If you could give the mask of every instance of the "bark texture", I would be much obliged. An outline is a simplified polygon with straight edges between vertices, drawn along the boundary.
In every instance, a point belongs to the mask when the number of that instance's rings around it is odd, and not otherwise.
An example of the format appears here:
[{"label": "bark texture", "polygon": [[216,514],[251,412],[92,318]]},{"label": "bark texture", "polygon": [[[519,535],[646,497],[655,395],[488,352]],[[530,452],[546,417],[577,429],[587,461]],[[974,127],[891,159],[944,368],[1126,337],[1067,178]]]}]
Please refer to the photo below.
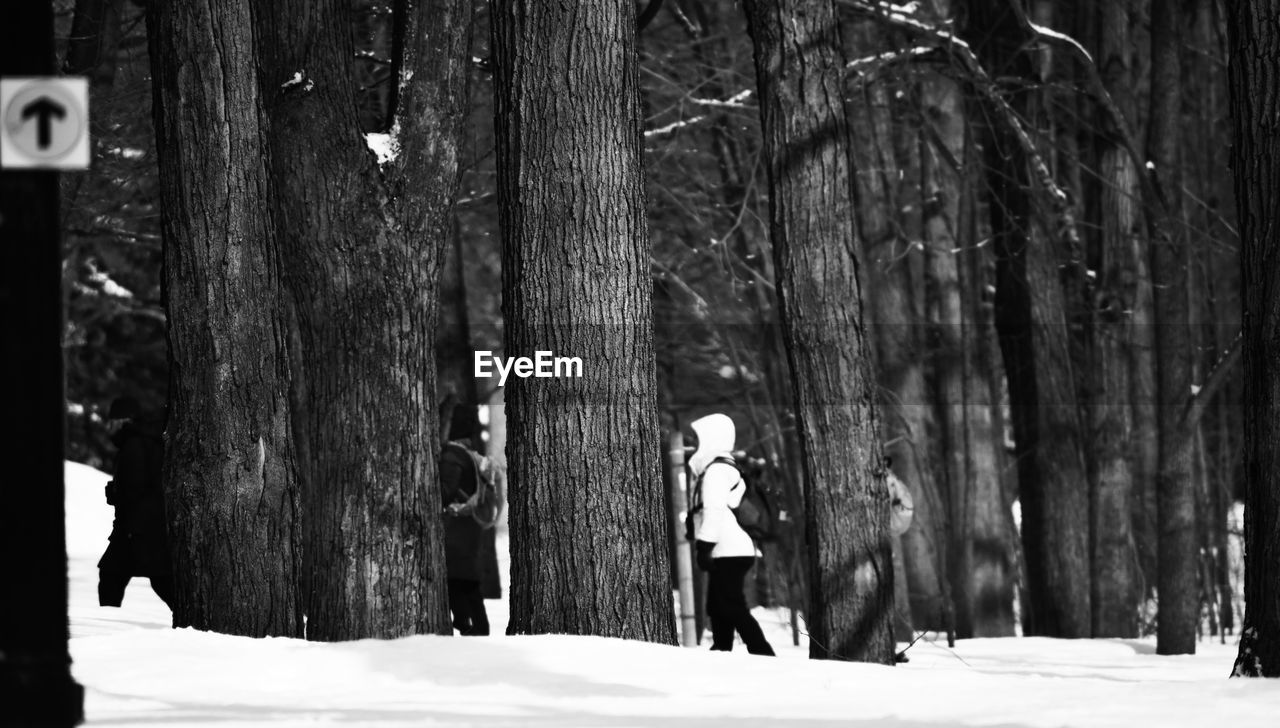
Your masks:
[{"label": "bark texture", "polygon": [[1280,101],[1274,92],[1280,82],[1280,7],[1264,0],[1242,0],[1227,4],[1230,56],[1229,71],[1234,137],[1231,157],[1239,215],[1242,248],[1244,397],[1244,444],[1246,487],[1245,522],[1245,614],[1239,653],[1232,675],[1280,678],[1280,445],[1280,265],[1276,232],[1280,216]]},{"label": "bark texture", "polygon": [[633,4],[624,0],[554,3],[506,0],[493,5],[492,21],[499,186],[503,248],[505,347],[508,356],[532,356],[539,350],[582,359],[582,378],[509,378],[506,390],[512,563],[510,634],[569,633],[675,643],[657,416],[651,297]]},{"label": "bark texture", "polygon": [[[1065,637],[1089,637],[1091,621],[1088,482],[1079,437],[1081,432],[1058,259],[1048,239],[1033,228],[1034,192],[1039,181],[1031,179],[1029,153],[1004,121],[987,123],[983,135],[992,235],[996,257],[996,325],[1006,372],[1015,443],[1029,599],[1023,614],[1026,634]],[[1036,81],[1036,75],[1028,49],[1034,44],[1007,0],[968,0],[961,32],[993,78],[1012,77],[1018,85]],[[1025,87],[1009,91],[1009,105],[1021,119],[1034,118],[1037,105]]]},{"label": "bark texture", "polygon": [[155,124],[160,165],[171,376],[165,471],[166,497],[175,580],[174,625],[251,636],[303,636],[302,598],[297,579],[301,563],[301,532],[296,461],[289,418],[288,329],[276,313],[288,306],[281,278],[281,261],[269,219],[261,211],[267,188],[263,123],[251,44],[252,22],[246,2],[213,7],[205,3],[154,2],[148,20],[155,100]]},{"label": "bark texture", "polygon": [[1016,575],[1012,518],[1002,490],[997,446],[1001,440],[993,415],[988,382],[992,372],[986,335],[991,323],[979,310],[979,282],[967,280],[978,271],[963,264],[963,256],[981,256],[962,221],[960,170],[948,171],[941,160],[945,159],[968,160],[962,96],[957,82],[939,78],[922,81],[920,90],[928,152],[922,169],[924,229],[927,244],[930,314],[935,334],[935,387],[950,525],[948,559],[957,638],[1011,636],[1015,633],[1013,604]]},{"label": "bark texture", "polygon": [[153,2],[151,40],[165,208],[174,405],[166,470],[178,576],[178,623],[240,634],[303,634],[312,639],[336,640],[448,631],[436,474],[434,337],[437,280],[456,180],[458,124],[463,115],[470,5],[460,0],[426,7],[396,2],[395,119],[388,136],[395,158],[379,163],[359,129],[351,69],[353,50],[346,2],[243,2],[217,4]]},{"label": "bark texture", "polygon": [[[939,448],[931,447],[936,429],[927,389],[922,281],[920,277],[923,255],[904,230],[898,211],[906,207],[898,193],[907,175],[897,155],[891,106],[893,94],[906,84],[872,71],[850,78],[852,102],[848,109],[855,182],[860,253],[866,265],[860,268],[867,328],[882,396],[878,401],[885,455],[892,458],[892,469],[912,492],[915,506],[913,527],[894,541],[895,557],[901,552],[902,569],[895,568],[896,635],[910,637],[912,628],[949,630],[951,607],[944,585],[946,514],[933,461]],[[881,28],[867,20],[847,25],[846,55],[870,56],[891,51]]]},{"label": "bark texture", "polygon": [[1148,132],[1148,156],[1163,184],[1168,206],[1154,226],[1150,252],[1156,326],[1155,334],[1160,466],[1156,477],[1158,597],[1157,652],[1163,654],[1194,654],[1200,600],[1194,481],[1192,475],[1193,439],[1184,418],[1183,403],[1188,400],[1191,381],[1191,346],[1188,292],[1189,286],[1187,246],[1180,217],[1178,173],[1181,111],[1180,14],[1177,0],[1153,0],[1151,12],[1151,120]]},{"label": "bark texture", "polygon": [[[1141,363],[1134,358],[1141,345],[1136,319],[1140,286],[1145,282],[1147,268],[1141,254],[1142,218],[1136,202],[1140,199],[1137,172],[1113,125],[1102,115],[1097,124],[1109,133],[1099,135],[1097,155],[1100,184],[1088,186],[1097,193],[1096,209],[1100,227],[1095,264],[1099,274],[1092,304],[1093,349],[1096,403],[1091,407],[1095,490],[1092,523],[1094,576],[1093,603],[1093,637],[1138,637],[1138,608],[1142,590],[1133,533],[1132,507],[1134,478],[1141,468],[1136,456],[1133,408],[1133,369]],[[1098,24],[1098,66],[1103,83],[1130,122],[1134,117],[1134,76],[1130,67],[1131,40],[1129,1],[1102,3],[1090,20]]]},{"label": "bark texture", "polygon": [[834,4],[828,0],[813,2],[748,0],[744,5],[753,42],[770,191],[770,221],[786,348],[791,366],[804,474],[811,596],[808,617],[812,658],[892,663],[893,575],[887,486],[878,468],[881,461],[869,351],[862,323],[857,266],[853,168],[844,98],[845,62]]}]

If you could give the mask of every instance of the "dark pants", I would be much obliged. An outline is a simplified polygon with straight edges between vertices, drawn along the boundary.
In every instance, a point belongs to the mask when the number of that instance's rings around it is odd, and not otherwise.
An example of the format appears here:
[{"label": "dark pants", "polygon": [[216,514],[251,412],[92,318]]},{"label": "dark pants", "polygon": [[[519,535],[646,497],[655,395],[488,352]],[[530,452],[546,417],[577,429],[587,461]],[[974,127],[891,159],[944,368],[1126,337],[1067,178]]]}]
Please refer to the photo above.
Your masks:
[{"label": "dark pants", "polygon": [[[127,587],[137,569],[127,540],[122,538],[112,539],[98,564],[100,573],[98,587],[100,606],[120,607]],[[172,575],[149,577],[153,591],[172,609],[173,587]]]},{"label": "dark pants", "polygon": [[[100,576],[98,586],[99,600],[100,606],[121,607],[126,588],[132,577],[126,572],[115,572],[100,568]],[[151,588],[172,610],[173,586],[172,577],[150,577]]]},{"label": "dark pants", "polygon": [[480,580],[450,579],[448,582],[449,605],[453,620],[453,626],[462,636],[487,636],[491,631],[481,592]]},{"label": "dark pants", "polygon": [[708,580],[707,601],[707,614],[711,621],[713,641],[711,650],[732,651],[735,631],[740,635],[750,654],[771,656],[775,654],[765,637],[758,623],[750,613],[744,594],[744,580],[754,561],[753,557],[714,558]]}]

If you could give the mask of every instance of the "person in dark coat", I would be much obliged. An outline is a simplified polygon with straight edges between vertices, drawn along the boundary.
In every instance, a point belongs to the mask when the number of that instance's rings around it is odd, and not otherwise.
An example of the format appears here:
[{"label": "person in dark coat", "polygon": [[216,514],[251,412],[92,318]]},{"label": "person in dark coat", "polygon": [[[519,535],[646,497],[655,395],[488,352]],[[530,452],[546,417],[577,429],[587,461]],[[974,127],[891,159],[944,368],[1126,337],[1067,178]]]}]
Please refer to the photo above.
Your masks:
[{"label": "person in dark coat", "polygon": [[450,426],[450,442],[442,450],[440,460],[440,482],[445,514],[445,542],[449,603],[454,628],[463,636],[483,636],[489,634],[490,628],[481,588],[481,582],[485,572],[483,559],[486,530],[469,514],[458,509],[476,492],[478,475],[474,461],[468,452],[471,438],[479,432],[479,424],[474,407],[459,405],[454,408]]},{"label": "person in dark coat", "polygon": [[173,581],[169,557],[161,475],[163,444],[160,425],[142,416],[138,403],[131,397],[120,397],[113,402],[108,414],[108,426],[114,430],[112,439],[117,449],[114,474],[106,489],[107,503],[115,507],[115,518],[107,549],[98,563],[100,574],[98,589],[100,605],[120,607],[128,584],[134,576],[149,578],[154,591],[167,605],[172,606]]}]

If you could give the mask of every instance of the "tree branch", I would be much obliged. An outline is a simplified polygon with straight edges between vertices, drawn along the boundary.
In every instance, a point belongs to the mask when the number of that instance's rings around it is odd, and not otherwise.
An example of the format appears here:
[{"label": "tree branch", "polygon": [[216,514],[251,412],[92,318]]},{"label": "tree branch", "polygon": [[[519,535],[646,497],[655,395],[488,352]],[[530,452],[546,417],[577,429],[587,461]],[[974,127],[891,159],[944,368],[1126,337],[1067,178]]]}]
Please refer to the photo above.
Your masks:
[{"label": "tree branch", "polygon": [[1188,397],[1179,427],[1188,434],[1195,428],[1205,411],[1209,403],[1227,380],[1229,375],[1241,358],[1243,333],[1238,333],[1214,365],[1204,380],[1203,384]]}]

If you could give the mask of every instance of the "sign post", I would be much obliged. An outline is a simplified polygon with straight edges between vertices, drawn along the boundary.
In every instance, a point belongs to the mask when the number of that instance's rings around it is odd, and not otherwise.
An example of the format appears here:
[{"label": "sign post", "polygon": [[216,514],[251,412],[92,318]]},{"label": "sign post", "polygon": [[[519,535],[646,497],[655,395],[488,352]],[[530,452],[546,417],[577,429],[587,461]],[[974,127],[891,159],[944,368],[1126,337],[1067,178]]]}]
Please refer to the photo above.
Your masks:
[{"label": "sign post", "polygon": [[0,461],[8,471],[0,482],[0,553],[5,572],[4,598],[0,598],[0,726],[74,726],[83,720],[83,690],[71,677],[68,644],[68,599],[64,512],[64,392],[63,387],[61,265],[57,172],[49,170],[87,165],[87,104],[74,108],[63,83],[42,88],[30,78],[54,73],[52,3],[21,1],[6,4],[4,22],[0,24],[0,77],[22,81],[3,84],[7,105],[0,109],[3,143],[0,147],[0,343]]}]

